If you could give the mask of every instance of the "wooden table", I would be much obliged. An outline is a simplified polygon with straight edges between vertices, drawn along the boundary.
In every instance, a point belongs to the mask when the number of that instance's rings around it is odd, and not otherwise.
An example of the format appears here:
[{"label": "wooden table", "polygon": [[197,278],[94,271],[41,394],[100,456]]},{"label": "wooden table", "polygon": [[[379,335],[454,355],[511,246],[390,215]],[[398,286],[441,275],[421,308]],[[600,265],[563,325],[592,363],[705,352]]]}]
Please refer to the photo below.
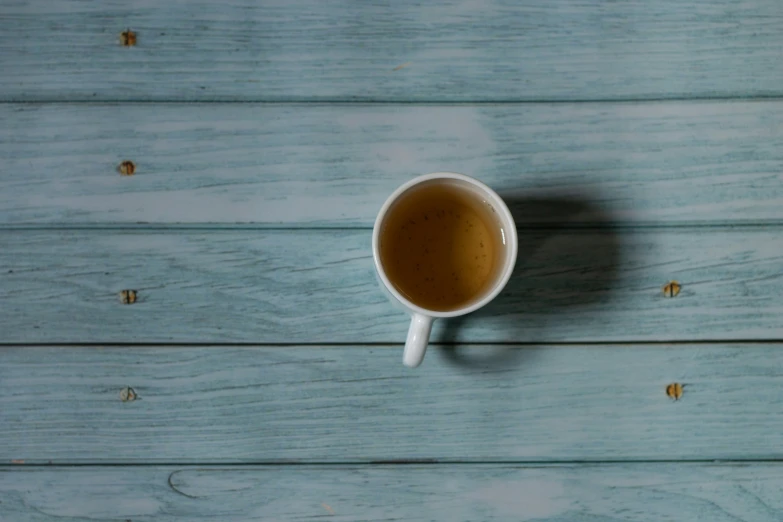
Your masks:
[{"label": "wooden table", "polygon": [[[783,3],[773,0],[683,2],[454,0],[433,2],[320,0],[140,1],[14,0],[0,6],[0,519],[11,521],[325,520],[354,521],[783,521]],[[425,365],[414,371],[401,366],[401,346],[408,320],[386,301],[373,276],[369,236],[376,211],[392,189],[417,174],[445,170],[474,174],[505,196],[519,225],[520,253],[514,278],[493,305],[476,315],[437,324]]]}]

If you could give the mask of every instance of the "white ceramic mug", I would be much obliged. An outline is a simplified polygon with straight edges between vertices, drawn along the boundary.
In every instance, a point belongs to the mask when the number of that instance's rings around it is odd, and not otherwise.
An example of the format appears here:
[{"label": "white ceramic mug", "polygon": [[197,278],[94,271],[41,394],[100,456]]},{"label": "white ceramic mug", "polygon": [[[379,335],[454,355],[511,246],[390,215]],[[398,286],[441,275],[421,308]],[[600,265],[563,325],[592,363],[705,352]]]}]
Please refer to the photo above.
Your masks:
[{"label": "white ceramic mug", "polygon": [[[416,367],[420,365],[424,357],[434,319],[455,317],[470,313],[484,306],[500,293],[511,277],[517,257],[518,243],[516,228],[513,217],[503,200],[490,188],[474,178],[461,174],[441,172],[417,177],[402,185],[390,195],[382,207],[375,221],[372,240],[373,256],[378,277],[383,287],[394,301],[402,305],[412,317],[404,350],[403,363],[409,367]],[[379,242],[385,219],[390,208],[410,190],[423,183],[437,183],[439,179],[450,184],[461,185],[471,190],[493,208],[501,226],[502,240],[505,245],[505,258],[496,271],[495,283],[460,309],[445,311],[428,310],[413,303],[400,293],[389,280],[381,261]]]}]

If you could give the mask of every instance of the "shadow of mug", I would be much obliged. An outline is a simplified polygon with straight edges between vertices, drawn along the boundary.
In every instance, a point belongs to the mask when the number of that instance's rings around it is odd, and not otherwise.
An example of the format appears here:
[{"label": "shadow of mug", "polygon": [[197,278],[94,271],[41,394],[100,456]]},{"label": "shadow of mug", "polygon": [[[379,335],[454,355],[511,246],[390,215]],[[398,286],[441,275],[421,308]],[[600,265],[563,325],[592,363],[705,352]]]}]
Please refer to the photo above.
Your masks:
[{"label": "shadow of mug", "polygon": [[[472,314],[447,320],[437,336],[433,336],[432,342],[447,361],[465,369],[488,371],[509,369],[534,353],[533,347],[520,348],[509,343],[493,343],[494,349],[468,351],[458,348],[462,333],[469,331],[471,325],[487,320],[505,330],[503,337],[518,345],[544,342],[551,337],[563,341],[558,335],[548,335],[574,319],[574,310],[583,313],[610,300],[620,261],[621,249],[614,222],[594,199],[570,196],[541,198],[529,198],[500,193],[514,217],[518,229],[519,249],[514,273],[503,291],[488,305]],[[482,342],[472,338],[471,343]]]}]

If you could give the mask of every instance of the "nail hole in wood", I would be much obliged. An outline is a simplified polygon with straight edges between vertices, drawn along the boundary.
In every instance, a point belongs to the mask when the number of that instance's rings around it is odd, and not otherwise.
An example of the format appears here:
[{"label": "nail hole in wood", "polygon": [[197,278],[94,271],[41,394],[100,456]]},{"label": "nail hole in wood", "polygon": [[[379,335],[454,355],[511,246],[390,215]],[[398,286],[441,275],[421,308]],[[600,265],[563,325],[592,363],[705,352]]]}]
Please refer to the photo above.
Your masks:
[{"label": "nail hole in wood", "polygon": [[137,290],[122,290],[120,293],[120,299],[123,304],[134,304],[137,299]]},{"label": "nail hole in wood", "polygon": [[130,387],[124,387],[120,392],[120,398],[122,402],[131,402],[137,399],[137,395],[134,389]]},{"label": "nail hole in wood", "polygon": [[118,170],[122,176],[132,176],[135,172],[136,168],[135,163],[129,160],[125,160],[120,163],[118,167]]},{"label": "nail hole in wood", "polygon": [[136,33],[130,30],[131,29],[127,29],[120,34],[120,41],[121,45],[127,47],[131,46],[135,46],[137,40]]},{"label": "nail hole in wood", "polygon": [[683,391],[683,385],[680,383],[671,383],[666,388],[666,392],[667,396],[676,401],[682,397]]},{"label": "nail hole in wood", "polygon": [[668,283],[663,287],[663,292],[665,296],[671,298],[675,297],[679,294],[681,289],[681,285],[676,281],[672,281]]}]

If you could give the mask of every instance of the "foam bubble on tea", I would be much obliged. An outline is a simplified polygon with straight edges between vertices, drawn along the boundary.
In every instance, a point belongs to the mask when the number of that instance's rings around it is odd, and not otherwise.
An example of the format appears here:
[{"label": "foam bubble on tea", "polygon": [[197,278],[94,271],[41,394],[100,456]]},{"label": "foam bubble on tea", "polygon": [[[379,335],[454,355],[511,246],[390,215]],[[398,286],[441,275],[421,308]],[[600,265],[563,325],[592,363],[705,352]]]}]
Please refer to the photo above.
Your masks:
[{"label": "foam bubble on tea", "polygon": [[416,305],[434,311],[447,311],[463,308],[490,289],[494,284],[505,254],[501,225],[492,208],[479,194],[459,183],[437,182],[414,187],[400,198],[390,210],[384,222],[380,238],[380,252],[381,262],[388,277],[398,291]]}]

